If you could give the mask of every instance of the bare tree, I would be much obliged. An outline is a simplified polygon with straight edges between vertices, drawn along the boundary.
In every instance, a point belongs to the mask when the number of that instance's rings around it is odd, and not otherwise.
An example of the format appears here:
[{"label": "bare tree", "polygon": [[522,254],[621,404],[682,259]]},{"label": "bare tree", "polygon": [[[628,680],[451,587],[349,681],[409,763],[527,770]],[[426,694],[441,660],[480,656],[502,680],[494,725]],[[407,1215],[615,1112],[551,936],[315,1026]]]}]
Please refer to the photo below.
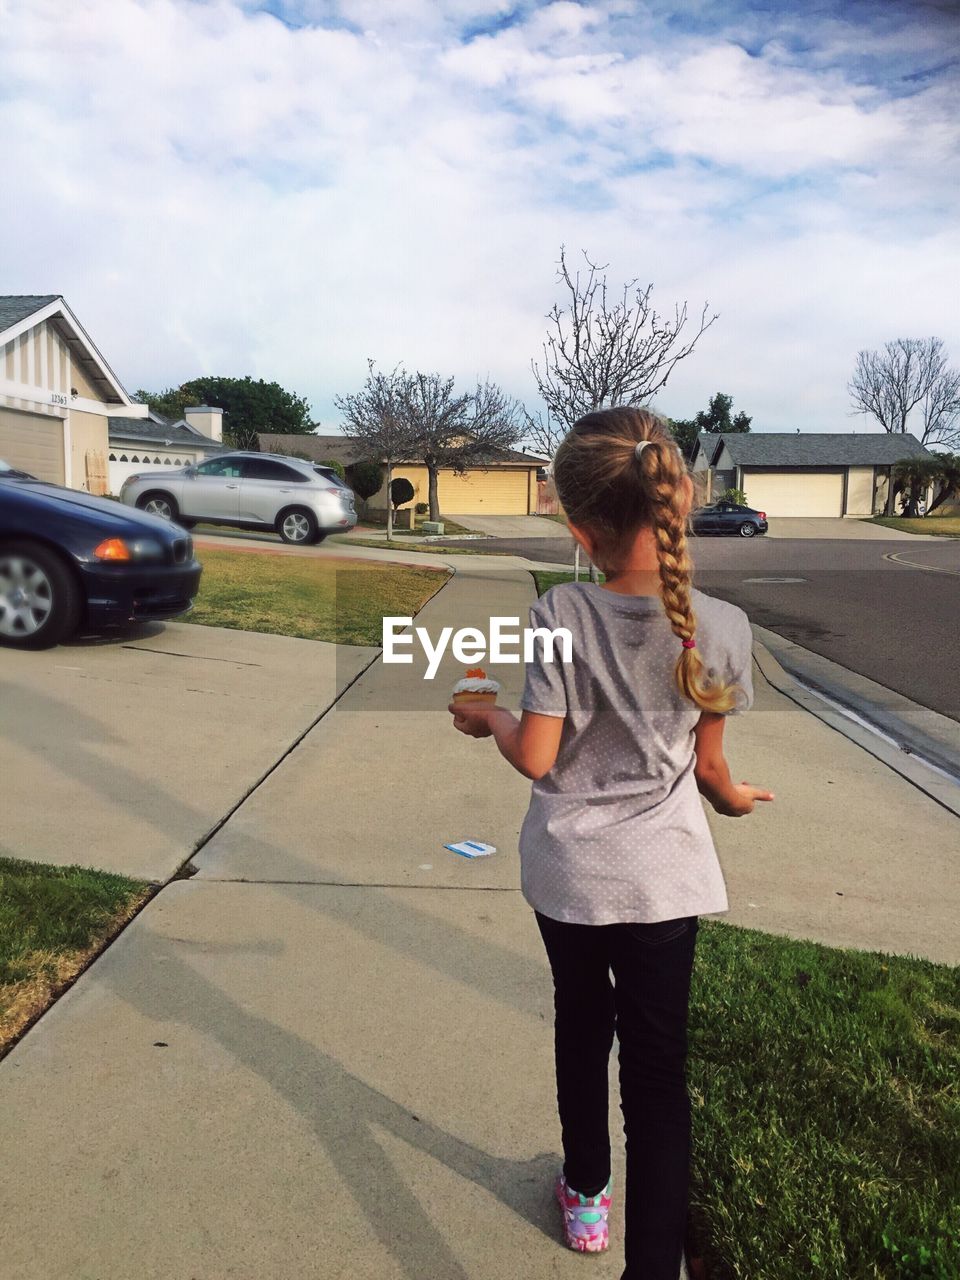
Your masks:
[{"label": "bare tree", "polygon": [[531,415],[528,411],[524,411],[525,423],[525,437],[531,444],[536,453],[552,459],[568,428],[552,416],[549,412],[538,411],[536,415]]},{"label": "bare tree", "polygon": [[387,511],[387,539],[393,539],[393,508],[389,498],[393,467],[397,462],[409,460],[415,444],[407,408],[409,376],[398,366],[388,373],[376,372],[374,360],[368,358],[368,374],[361,392],[335,398],[335,404],[342,413],[352,435],[369,450],[371,457],[386,467]]},{"label": "bare tree", "polygon": [[438,481],[440,469],[449,469],[461,475],[469,467],[492,461],[502,450],[512,448],[524,434],[520,407],[497,384],[487,381],[478,384],[474,392],[458,395],[454,392],[454,379],[419,372],[409,377],[405,385],[405,408],[415,456],[425,464],[428,474],[428,496],[431,521],[440,519]]},{"label": "bare tree", "polygon": [[[935,336],[926,339],[900,338],[886,343],[882,351],[860,351],[848,388],[855,411],[870,414],[889,434],[906,433],[911,414],[919,410],[922,422],[921,444],[950,446],[960,442],[960,371],[949,368],[943,341]],[[893,468],[888,473],[886,515],[893,515],[895,490]]]},{"label": "bare tree", "polygon": [[923,402],[923,427],[922,442],[926,445],[939,445],[952,450],[960,445],[960,370],[946,367],[944,355],[944,366],[933,379]]},{"label": "bare tree", "polygon": [[[652,283],[640,288],[636,278],[626,283],[617,296],[609,290],[605,267],[593,262],[584,250],[585,272],[572,272],[567,262],[565,246],[561,246],[557,280],[566,287],[567,305],[555,304],[548,314],[549,328],[543,347],[543,365],[532,360],[532,370],[549,418],[565,433],[582,415],[608,406],[644,404],[665,385],[676,364],[691,353],[700,337],[718,318],[716,313],[708,318],[708,304],[704,303],[697,331],[683,338],[688,319],[687,304],[675,305],[673,319],[662,317],[651,304]],[[591,563],[590,578],[598,581],[597,568]]]},{"label": "bare tree", "polygon": [[684,340],[681,336],[688,319],[686,302],[674,308],[673,319],[662,317],[651,305],[652,284],[640,288],[635,278],[624,285],[621,294],[614,296],[607,286],[606,267],[594,263],[584,250],[587,271],[572,273],[567,263],[565,247],[561,246],[557,279],[567,291],[566,305],[555,304],[546,317],[550,323],[543,349],[543,365],[531,362],[537,388],[551,418],[566,431],[584,414],[608,406],[642,404],[664,386],[677,363],[691,353],[700,337],[717,320],[717,314],[707,318],[708,305],[704,305],[697,331]]},{"label": "bare tree", "polygon": [[926,339],[902,338],[886,343],[882,351],[860,351],[848,388],[855,411],[870,414],[888,433],[906,433],[911,413],[919,409],[922,422],[921,442],[926,445],[937,444],[948,446],[960,442],[960,371],[950,368],[942,339],[931,337]]}]

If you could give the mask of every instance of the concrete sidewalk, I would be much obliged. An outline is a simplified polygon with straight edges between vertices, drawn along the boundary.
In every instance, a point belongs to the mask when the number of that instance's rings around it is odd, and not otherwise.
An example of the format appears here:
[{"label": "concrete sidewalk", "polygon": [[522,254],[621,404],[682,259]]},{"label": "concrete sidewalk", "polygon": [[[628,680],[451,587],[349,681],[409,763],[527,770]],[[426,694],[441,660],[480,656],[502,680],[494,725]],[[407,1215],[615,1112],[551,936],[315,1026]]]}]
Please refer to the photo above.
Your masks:
[{"label": "concrete sidewalk", "polygon": [[149,626],[120,640],[78,641],[42,652],[0,650],[0,776],[3,782],[3,819],[0,852],[29,860],[59,864],[74,862],[149,880],[165,881],[210,831],[247,794],[375,656],[378,650],[179,623]]},{"label": "concrete sidewalk", "polygon": [[[0,1065],[0,1214],[8,1225],[0,1274],[21,1280],[180,1280],[515,1280],[619,1276],[622,1266],[619,1203],[610,1255],[587,1261],[562,1249],[549,1183],[560,1158],[553,1094],[549,977],[531,913],[517,891],[516,840],[528,786],[499,760],[492,744],[455,735],[444,707],[459,667],[449,659],[430,688],[414,669],[373,663],[198,854],[196,877],[169,885]],[[735,773],[772,786],[778,800],[751,819],[714,823],[732,901],[731,921],[848,946],[880,947],[959,962],[956,819],[871,756],[773,689],[757,670],[757,710],[729,727]],[[469,572],[459,571],[418,617],[420,625],[486,625],[491,613],[522,616],[533,597],[530,576],[502,566]],[[495,857],[470,863],[440,846],[464,835],[496,843]],[[506,703],[517,703],[520,667],[497,670]],[[622,1144],[615,1142],[615,1178],[622,1189]]]}]

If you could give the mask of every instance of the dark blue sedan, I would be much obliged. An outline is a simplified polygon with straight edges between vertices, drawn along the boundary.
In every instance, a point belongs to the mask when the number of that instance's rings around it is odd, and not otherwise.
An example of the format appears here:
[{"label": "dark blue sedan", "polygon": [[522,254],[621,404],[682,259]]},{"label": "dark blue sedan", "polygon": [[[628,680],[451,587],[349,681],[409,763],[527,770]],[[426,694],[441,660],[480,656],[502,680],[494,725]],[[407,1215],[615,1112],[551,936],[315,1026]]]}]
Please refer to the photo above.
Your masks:
[{"label": "dark blue sedan", "polygon": [[766,513],[726,500],[721,500],[713,505],[702,507],[692,513],[690,520],[692,532],[697,535],[726,534],[748,537],[765,534],[769,528]]},{"label": "dark blue sedan", "polygon": [[192,538],[178,526],[111,501],[37,480],[0,462],[0,644],[37,649],[54,646],[79,630],[98,631],[139,621],[173,618],[190,610],[199,585],[202,567],[194,558]]}]

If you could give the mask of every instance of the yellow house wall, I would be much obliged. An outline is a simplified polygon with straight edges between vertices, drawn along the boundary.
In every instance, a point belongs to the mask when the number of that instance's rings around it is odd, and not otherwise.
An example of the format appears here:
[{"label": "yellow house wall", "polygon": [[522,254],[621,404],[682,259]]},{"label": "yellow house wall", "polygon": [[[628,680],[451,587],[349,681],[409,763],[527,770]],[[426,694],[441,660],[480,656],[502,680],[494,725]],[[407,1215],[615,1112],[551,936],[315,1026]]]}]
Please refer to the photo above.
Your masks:
[{"label": "yellow house wall", "polygon": [[[492,514],[503,514],[505,507],[508,514],[525,514],[536,509],[536,471],[532,468],[515,469],[492,467],[488,469],[475,468],[460,476],[449,470],[441,470],[438,480],[438,494],[441,513],[482,514],[486,511]],[[429,475],[426,467],[418,464],[398,465],[393,469],[392,478],[407,478],[414,488],[412,503],[429,502]],[[368,503],[373,508],[384,510],[387,504],[387,481]]]},{"label": "yellow house wall", "polygon": [[844,514],[852,516],[868,516],[872,514],[873,510],[874,467],[849,467],[848,472],[846,509]]},{"label": "yellow house wall", "polygon": [[81,368],[71,362],[70,370],[71,384],[71,388],[75,388],[81,397],[98,401],[100,397],[99,393],[95,390],[85,376]]},{"label": "yellow house wall", "polygon": [[72,463],[72,487],[79,489],[87,489],[87,469],[86,462],[88,450],[103,452],[105,465],[109,452],[108,429],[108,420],[106,416],[72,410],[69,414]]}]

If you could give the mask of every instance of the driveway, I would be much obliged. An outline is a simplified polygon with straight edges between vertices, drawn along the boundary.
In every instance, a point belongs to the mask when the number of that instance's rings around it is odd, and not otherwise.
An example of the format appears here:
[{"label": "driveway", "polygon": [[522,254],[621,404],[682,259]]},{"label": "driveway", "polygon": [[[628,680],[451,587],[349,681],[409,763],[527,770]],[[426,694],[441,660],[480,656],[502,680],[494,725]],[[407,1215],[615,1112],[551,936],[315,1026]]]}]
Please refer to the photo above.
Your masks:
[{"label": "driveway", "polygon": [[0,761],[4,792],[4,817],[0,853],[29,860],[101,868],[148,880],[165,880],[316,721],[378,651],[184,624],[168,624],[119,641],[76,643],[40,653],[0,649],[0,705],[3,709]]},{"label": "driveway", "polygon": [[449,519],[473,531],[500,538],[554,538],[567,535],[565,526],[548,517],[531,515],[501,516],[467,515],[448,512]]},{"label": "driveway", "polygon": [[888,528],[855,518],[828,518],[770,517],[767,537],[779,539],[801,539],[907,541],[935,541],[939,539]]}]

